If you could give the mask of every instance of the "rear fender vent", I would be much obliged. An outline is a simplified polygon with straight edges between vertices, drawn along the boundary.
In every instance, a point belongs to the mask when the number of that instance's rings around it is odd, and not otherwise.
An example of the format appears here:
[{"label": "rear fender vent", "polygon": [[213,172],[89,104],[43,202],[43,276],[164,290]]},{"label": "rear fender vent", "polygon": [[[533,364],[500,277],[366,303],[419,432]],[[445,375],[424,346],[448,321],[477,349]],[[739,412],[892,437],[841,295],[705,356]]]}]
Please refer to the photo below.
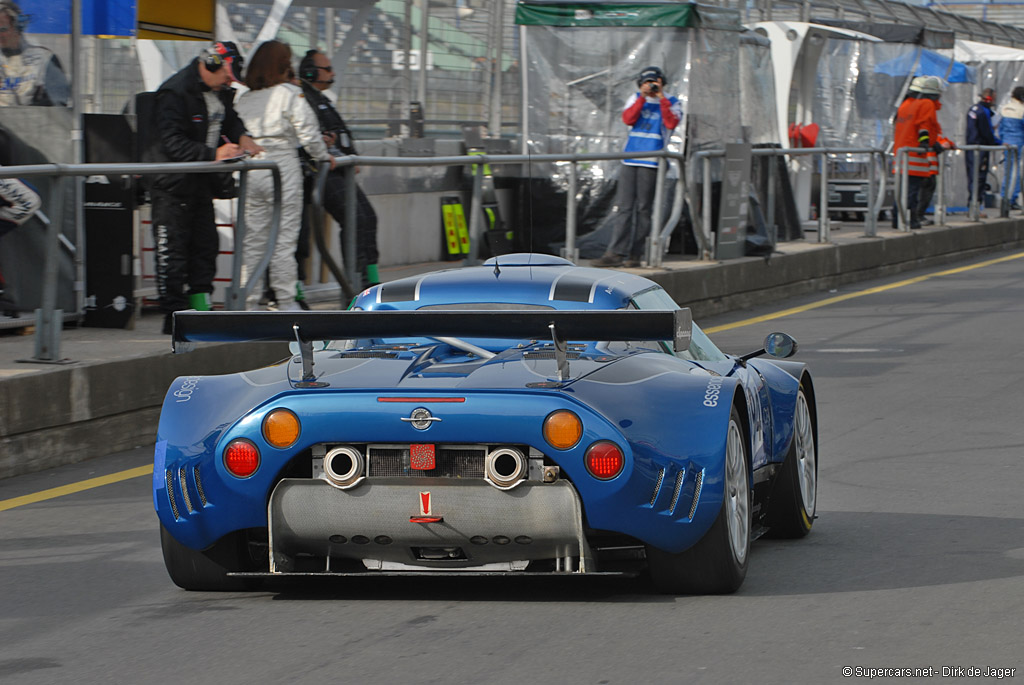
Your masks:
[{"label": "rear fender vent", "polygon": [[179,480],[184,503],[188,513],[193,513],[195,510],[192,504],[187,481],[186,474],[187,473],[186,466],[181,466],[178,473]]},{"label": "rear fender vent", "polygon": [[691,506],[689,513],[689,519],[692,520],[695,514],[697,507],[699,498],[701,493],[702,483],[704,471],[702,470],[697,472],[695,482],[694,493]]},{"label": "rear fender vent", "polygon": [[665,477],[666,469],[662,468],[659,472],[656,483],[653,490],[650,501],[650,506],[654,506],[655,504]]},{"label": "rear fender vent", "polygon": [[174,471],[169,469],[165,474],[165,478],[166,490],[172,513],[176,521],[180,517],[174,492]]},{"label": "rear fender vent", "polygon": [[206,507],[208,503],[203,489],[199,466],[195,465],[193,469],[194,481],[195,481],[196,487],[202,506]]},{"label": "rear fender vent", "polygon": [[674,514],[680,495],[685,478],[686,472],[685,470],[680,470],[677,474],[673,493],[669,508],[670,514]]}]

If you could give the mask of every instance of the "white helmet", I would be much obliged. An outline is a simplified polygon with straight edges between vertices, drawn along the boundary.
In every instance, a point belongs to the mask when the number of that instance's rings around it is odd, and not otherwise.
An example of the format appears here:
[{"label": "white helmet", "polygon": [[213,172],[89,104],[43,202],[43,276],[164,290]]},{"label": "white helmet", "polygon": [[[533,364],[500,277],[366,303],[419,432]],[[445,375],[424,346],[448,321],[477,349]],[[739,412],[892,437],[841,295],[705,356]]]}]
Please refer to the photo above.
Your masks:
[{"label": "white helmet", "polygon": [[918,76],[913,79],[909,88],[910,91],[919,93],[925,95],[941,95],[945,85],[940,77],[932,76]]}]

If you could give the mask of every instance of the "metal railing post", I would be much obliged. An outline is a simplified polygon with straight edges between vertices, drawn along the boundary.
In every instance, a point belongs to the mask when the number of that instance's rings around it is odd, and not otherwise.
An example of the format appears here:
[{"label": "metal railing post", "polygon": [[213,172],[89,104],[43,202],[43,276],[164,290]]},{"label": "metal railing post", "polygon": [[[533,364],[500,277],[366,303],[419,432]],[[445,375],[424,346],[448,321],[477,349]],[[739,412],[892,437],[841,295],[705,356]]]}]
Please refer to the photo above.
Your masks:
[{"label": "metal railing post", "polygon": [[908,206],[908,180],[909,163],[908,148],[903,148],[898,151],[897,156],[900,182],[899,187],[898,231],[905,232],[909,231]]},{"label": "metal railing post", "polygon": [[46,248],[44,262],[41,307],[35,311],[37,329],[35,339],[35,352],[32,361],[54,363],[67,362],[60,357],[61,336],[63,321],[63,311],[57,307],[57,295],[59,271],[59,238],[64,216],[64,197],[68,185],[64,176],[59,176],[53,185],[53,215],[55,219],[46,225]]},{"label": "metal railing post", "polygon": [[469,252],[462,264],[468,266],[479,264],[479,244],[482,234],[481,226],[482,212],[481,206],[482,198],[482,187],[486,155],[478,155],[479,163],[477,163],[473,181],[472,196],[470,210],[469,237],[470,241]]},{"label": "metal railing post", "polygon": [[664,195],[664,182],[666,174],[666,159],[663,155],[657,159],[657,168],[654,201],[651,223],[651,229],[648,234],[646,245],[647,254],[646,258],[648,266],[656,264],[656,254],[660,247],[660,231],[658,227],[662,226]]},{"label": "metal railing post", "polygon": [[346,274],[352,287],[358,292],[361,288],[362,276],[358,272],[357,249],[357,190],[355,178],[356,171],[354,166],[350,165],[345,168],[344,177],[344,190],[345,196],[343,238],[344,236],[343,259]]},{"label": "metal railing post", "polygon": [[225,309],[232,311],[245,311],[247,290],[241,284],[242,261],[244,240],[246,230],[245,217],[245,198],[247,194],[248,175],[244,168],[239,174],[238,198],[233,239],[233,255],[231,277],[231,284],[226,288],[225,299]]},{"label": "metal railing post", "polygon": [[865,213],[865,236],[870,237],[877,237],[877,213],[874,209],[874,204],[872,197],[877,180],[877,159],[875,153],[871,153],[869,167],[869,191],[866,195],[867,205],[867,209]]},{"label": "metal railing post", "polygon": [[935,209],[934,216],[936,225],[944,225],[945,221],[946,208],[944,195],[945,189],[945,185],[944,181],[945,177],[946,157],[945,150],[937,155],[938,159],[939,170],[937,181],[936,192]]},{"label": "metal railing post", "polygon": [[818,232],[818,236],[817,243],[829,242],[828,200],[828,174],[827,170],[828,156],[828,152],[821,152],[821,159],[819,201]]},{"label": "metal railing post", "polygon": [[[980,212],[978,204],[977,169],[974,165],[981,161],[974,155],[968,180],[970,190],[969,191],[968,218],[972,221],[978,221]],[[976,151],[965,149],[965,155],[974,153]]]},{"label": "metal railing post", "polygon": [[577,211],[577,167],[575,161],[569,161],[568,184],[566,203],[566,241],[561,256],[575,263],[578,263],[578,251],[576,247]]},{"label": "metal railing post", "polygon": [[703,253],[701,257],[702,260],[715,258],[717,250],[712,237],[712,187],[710,168],[710,157],[704,156],[703,161],[702,223],[702,232],[704,239]]},{"label": "metal railing post", "polygon": [[1015,149],[1016,157],[1016,162],[1015,166],[1017,174],[1016,178],[1019,195],[1024,202],[1024,179],[1021,178],[1021,173],[1024,168],[1024,162],[1022,162],[1022,148],[1018,145]]},{"label": "metal railing post", "polygon": [[[679,175],[676,182],[671,213],[660,232],[658,248],[653,256],[654,261],[648,266],[657,267],[662,265],[664,255],[668,249],[672,233],[682,214],[684,202],[684,189],[685,183],[682,160],[678,159]],[[666,166],[669,161],[666,157]]]}]

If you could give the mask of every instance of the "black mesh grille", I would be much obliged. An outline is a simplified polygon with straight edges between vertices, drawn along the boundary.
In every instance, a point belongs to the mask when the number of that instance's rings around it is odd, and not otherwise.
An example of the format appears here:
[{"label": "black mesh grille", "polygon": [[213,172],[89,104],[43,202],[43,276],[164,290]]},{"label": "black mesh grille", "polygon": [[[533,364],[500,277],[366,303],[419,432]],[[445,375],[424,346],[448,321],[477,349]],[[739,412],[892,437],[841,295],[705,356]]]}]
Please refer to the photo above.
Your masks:
[{"label": "black mesh grille", "polygon": [[174,474],[172,470],[167,470],[165,474],[166,491],[174,518],[178,520],[179,516],[176,500],[174,493]]},{"label": "black mesh grille", "polygon": [[202,506],[207,506],[207,500],[202,485],[200,474],[200,468],[197,464],[193,470],[194,478],[197,490]]},{"label": "black mesh grille", "polygon": [[650,501],[650,505],[653,507],[656,501],[662,485],[666,471],[663,467],[659,472],[657,480],[654,488],[652,494]]},{"label": "black mesh grille", "polygon": [[488,450],[483,446],[437,446],[435,453],[435,468],[430,470],[416,470],[410,468],[410,452],[408,446],[368,446],[368,477],[421,477],[444,478],[484,478],[484,460]]},{"label": "black mesh grille", "polygon": [[[555,351],[551,349],[545,349],[541,350],[529,350],[523,353],[523,359],[540,360],[549,360],[555,358]],[[580,355],[580,352],[567,351],[566,356],[567,359],[572,360],[579,359]]]},{"label": "black mesh grille", "polygon": [[181,466],[178,474],[184,503],[187,510],[190,513],[194,512],[194,508],[192,505],[186,477],[186,466]]},{"label": "black mesh grille", "polygon": [[353,351],[343,353],[346,358],[398,358],[398,352],[383,350],[362,350],[360,351]]},{"label": "black mesh grille", "polygon": [[669,512],[674,514],[685,478],[686,472],[684,471],[679,471],[676,478],[675,486],[670,505]]},{"label": "black mesh grille", "polygon": [[698,472],[696,476],[694,494],[691,507],[689,513],[689,518],[692,520],[695,514],[702,487],[703,470]]}]

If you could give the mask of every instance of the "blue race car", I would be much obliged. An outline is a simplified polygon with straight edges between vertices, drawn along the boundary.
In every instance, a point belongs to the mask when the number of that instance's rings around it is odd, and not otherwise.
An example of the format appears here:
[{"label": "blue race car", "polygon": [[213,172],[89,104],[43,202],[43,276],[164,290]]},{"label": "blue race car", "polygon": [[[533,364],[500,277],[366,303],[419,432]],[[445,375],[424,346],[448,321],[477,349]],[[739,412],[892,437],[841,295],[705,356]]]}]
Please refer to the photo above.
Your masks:
[{"label": "blue race car", "polygon": [[806,366],[789,360],[797,345],[788,335],[773,332],[758,351],[739,357],[723,354],[657,283],[625,272],[577,267],[562,258],[516,253],[490,260],[482,266],[440,271],[374,286],[358,296],[349,312],[177,312],[173,338],[176,352],[203,341],[291,341],[292,356],[275,366],[233,375],[178,377],[166,395],[160,420],[153,481],[165,564],[173,582],[190,591],[246,589],[266,578],[294,575],[439,574],[648,574],[654,588],[665,593],[728,593],[739,588],[746,574],[751,541],[763,533],[800,538],[811,530],[816,500],[817,424],[814,388]]}]

